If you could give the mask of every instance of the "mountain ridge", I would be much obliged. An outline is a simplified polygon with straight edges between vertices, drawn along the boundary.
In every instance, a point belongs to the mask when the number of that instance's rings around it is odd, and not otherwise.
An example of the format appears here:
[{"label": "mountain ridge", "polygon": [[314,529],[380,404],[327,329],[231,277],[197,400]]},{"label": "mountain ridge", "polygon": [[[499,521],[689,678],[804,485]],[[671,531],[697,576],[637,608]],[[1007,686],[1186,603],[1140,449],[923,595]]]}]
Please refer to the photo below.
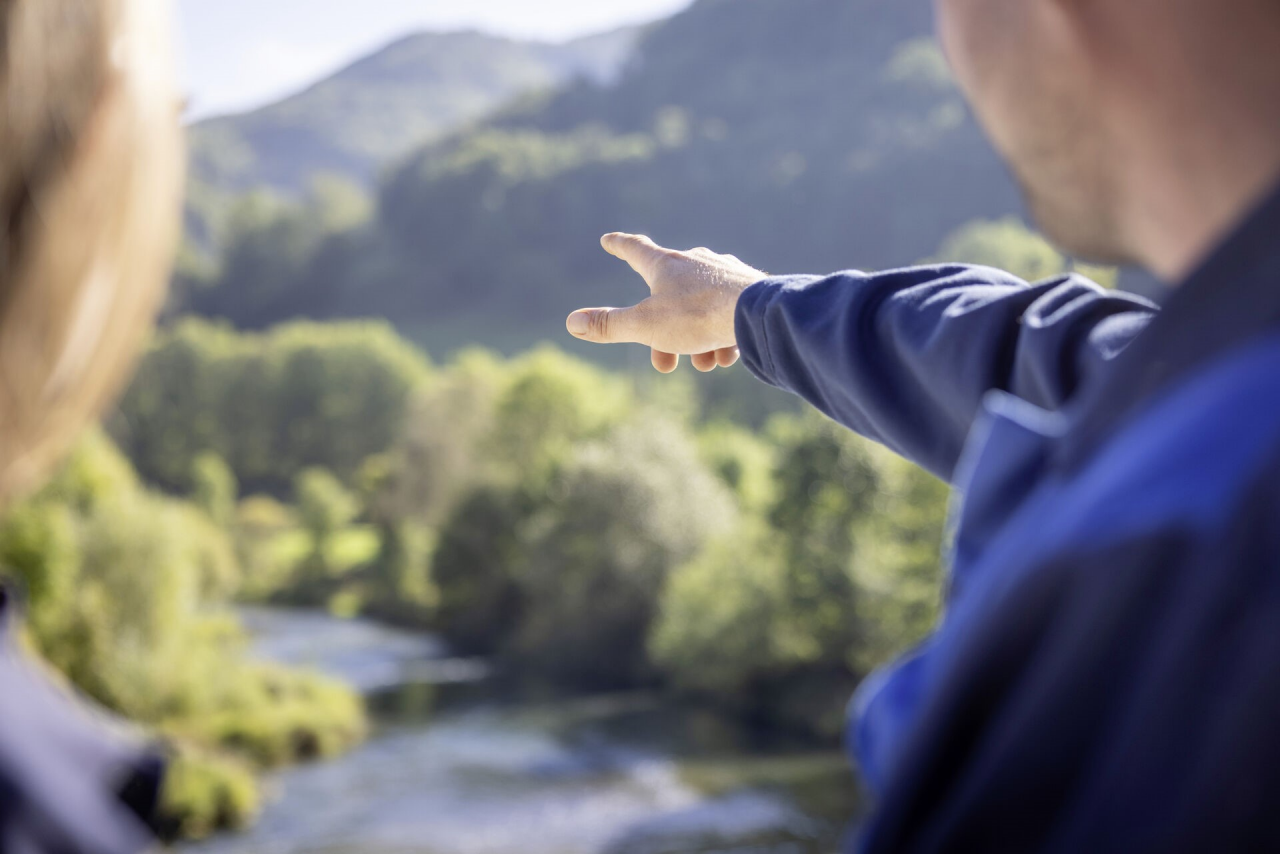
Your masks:
[{"label": "mountain ridge", "polygon": [[580,76],[596,80],[609,79],[626,60],[643,27],[625,27],[560,43],[514,39],[475,30],[423,31],[401,36],[288,95],[252,110],[208,117],[190,125],[193,180],[222,192],[241,192],[263,187],[294,196],[306,190],[311,175],[330,171],[371,189],[379,169],[398,156],[483,117],[488,112],[524,92],[552,88]]}]

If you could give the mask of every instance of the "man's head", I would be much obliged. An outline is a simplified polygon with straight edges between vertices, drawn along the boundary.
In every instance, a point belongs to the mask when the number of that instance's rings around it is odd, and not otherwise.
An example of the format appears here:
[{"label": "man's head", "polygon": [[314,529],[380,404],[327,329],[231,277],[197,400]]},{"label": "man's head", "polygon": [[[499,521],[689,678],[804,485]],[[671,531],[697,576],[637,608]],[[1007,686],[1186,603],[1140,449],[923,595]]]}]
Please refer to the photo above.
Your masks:
[{"label": "man's head", "polygon": [[1142,263],[1168,275],[1180,274],[1216,238],[1280,165],[1280,1],[1260,0],[936,0],[941,39],[961,85],[994,142],[1013,169],[1042,228],[1068,252],[1093,260]]},{"label": "man's head", "polygon": [[181,158],[179,112],[167,50],[169,34],[164,0],[0,0],[0,505],[32,486],[85,424],[102,409],[123,380],[159,306],[180,221]]}]

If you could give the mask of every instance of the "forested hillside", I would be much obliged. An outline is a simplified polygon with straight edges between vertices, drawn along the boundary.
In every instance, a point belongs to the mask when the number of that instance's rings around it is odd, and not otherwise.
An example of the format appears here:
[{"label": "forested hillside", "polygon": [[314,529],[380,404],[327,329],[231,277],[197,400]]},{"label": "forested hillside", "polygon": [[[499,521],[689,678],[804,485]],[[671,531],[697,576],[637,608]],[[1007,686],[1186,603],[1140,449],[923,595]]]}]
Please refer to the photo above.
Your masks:
[{"label": "forested hillside", "polygon": [[386,175],[374,204],[361,216],[324,216],[314,204],[240,216],[217,267],[181,280],[182,307],[256,329],[289,317],[385,316],[434,354],[477,342],[511,353],[559,334],[564,314],[575,307],[626,302],[637,295],[634,276],[598,250],[598,235],[607,230],[639,230],[674,246],[710,245],[777,273],[904,265],[935,254],[945,237],[969,221],[1017,212],[1017,194],[957,94],[930,34],[930,4],[920,0],[700,0],[690,10],[646,31],[633,60],[613,85],[581,80],[550,96],[520,101],[480,125],[418,150]]}]

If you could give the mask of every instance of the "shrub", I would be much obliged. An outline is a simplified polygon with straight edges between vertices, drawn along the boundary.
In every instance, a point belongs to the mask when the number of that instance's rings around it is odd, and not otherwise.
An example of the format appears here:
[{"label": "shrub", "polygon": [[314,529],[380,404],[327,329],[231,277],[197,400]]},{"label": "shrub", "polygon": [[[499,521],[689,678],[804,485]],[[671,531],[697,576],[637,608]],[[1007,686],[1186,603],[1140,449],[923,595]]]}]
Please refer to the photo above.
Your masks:
[{"label": "shrub", "polygon": [[853,573],[858,587],[858,623],[864,628],[852,662],[859,672],[867,672],[922,639],[934,627],[940,607],[943,578],[941,553],[950,491],[948,485],[922,469],[881,448],[877,457],[883,480],[873,514],[859,530]]},{"label": "shrub", "polygon": [[217,831],[242,829],[252,823],[260,808],[261,796],[253,772],[241,762],[203,750],[186,746],[178,746],[167,767],[161,795],[160,820],[163,836],[168,839],[205,837]]},{"label": "shrub", "polygon": [[341,682],[314,673],[261,664],[245,664],[236,669],[234,684],[223,684],[224,693],[215,709],[206,714],[175,717],[162,722],[163,731],[206,748],[229,751],[258,767],[269,768],[300,761],[330,757],[358,743],[367,734],[363,706],[358,696]]},{"label": "shrub", "polygon": [[0,566],[21,580],[29,595],[29,638],[34,648],[91,697],[115,711],[177,739],[180,749],[164,796],[167,818],[178,835],[195,835],[248,822],[256,808],[256,790],[245,769],[222,758],[227,750],[261,766],[333,754],[363,738],[365,723],[361,700],[350,688],[321,676],[248,662],[243,634],[233,616],[210,611],[208,604],[233,590],[240,569],[225,533],[197,506],[145,491],[113,447],[100,436],[90,436],[46,489],[13,509],[0,526]]},{"label": "shrub", "polygon": [[644,643],[671,569],[689,560],[710,539],[730,527],[735,513],[728,490],[703,467],[688,434],[679,426],[651,416],[622,426],[604,441],[582,445],[556,476],[548,499],[530,518],[517,577],[525,605],[514,652],[532,667],[555,680],[573,685],[598,687],[635,685],[653,676]]},{"label": "shrub", "polygon": [[322,468],[312,467],[301,472],[296,479],[294,490],[298,516],[303,529],[310,538],[311,553],[308,559],[316,572],[323,576],[330,574],[331,566],[328,551],[334,536],[355,518],[359,508],[355,500],[332,474]]},{"label": "shrub", "polygon": [[204,452],[196,457],[192,464],[192,501],[205,512],[214,523],[225,528],[233,523],[236,506],[238,487],[235,476],[222,458],[214,452]]}]

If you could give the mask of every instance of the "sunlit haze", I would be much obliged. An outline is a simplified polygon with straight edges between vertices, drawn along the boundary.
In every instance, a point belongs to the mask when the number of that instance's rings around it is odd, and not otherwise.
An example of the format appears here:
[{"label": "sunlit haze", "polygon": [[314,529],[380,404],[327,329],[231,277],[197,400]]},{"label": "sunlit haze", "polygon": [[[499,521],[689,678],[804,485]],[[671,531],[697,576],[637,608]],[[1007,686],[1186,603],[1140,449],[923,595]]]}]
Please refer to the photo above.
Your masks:
[{"label": "sunlit haze", "polygon": [[662,17],[687,6],[691,0],[544,0],[535,4],[522,0],[238,0],[178,0],[185,83],[193,117],[248,109],[283,96],[390,40],[411,31],[475,28],[512,37],[561,40]]}]

